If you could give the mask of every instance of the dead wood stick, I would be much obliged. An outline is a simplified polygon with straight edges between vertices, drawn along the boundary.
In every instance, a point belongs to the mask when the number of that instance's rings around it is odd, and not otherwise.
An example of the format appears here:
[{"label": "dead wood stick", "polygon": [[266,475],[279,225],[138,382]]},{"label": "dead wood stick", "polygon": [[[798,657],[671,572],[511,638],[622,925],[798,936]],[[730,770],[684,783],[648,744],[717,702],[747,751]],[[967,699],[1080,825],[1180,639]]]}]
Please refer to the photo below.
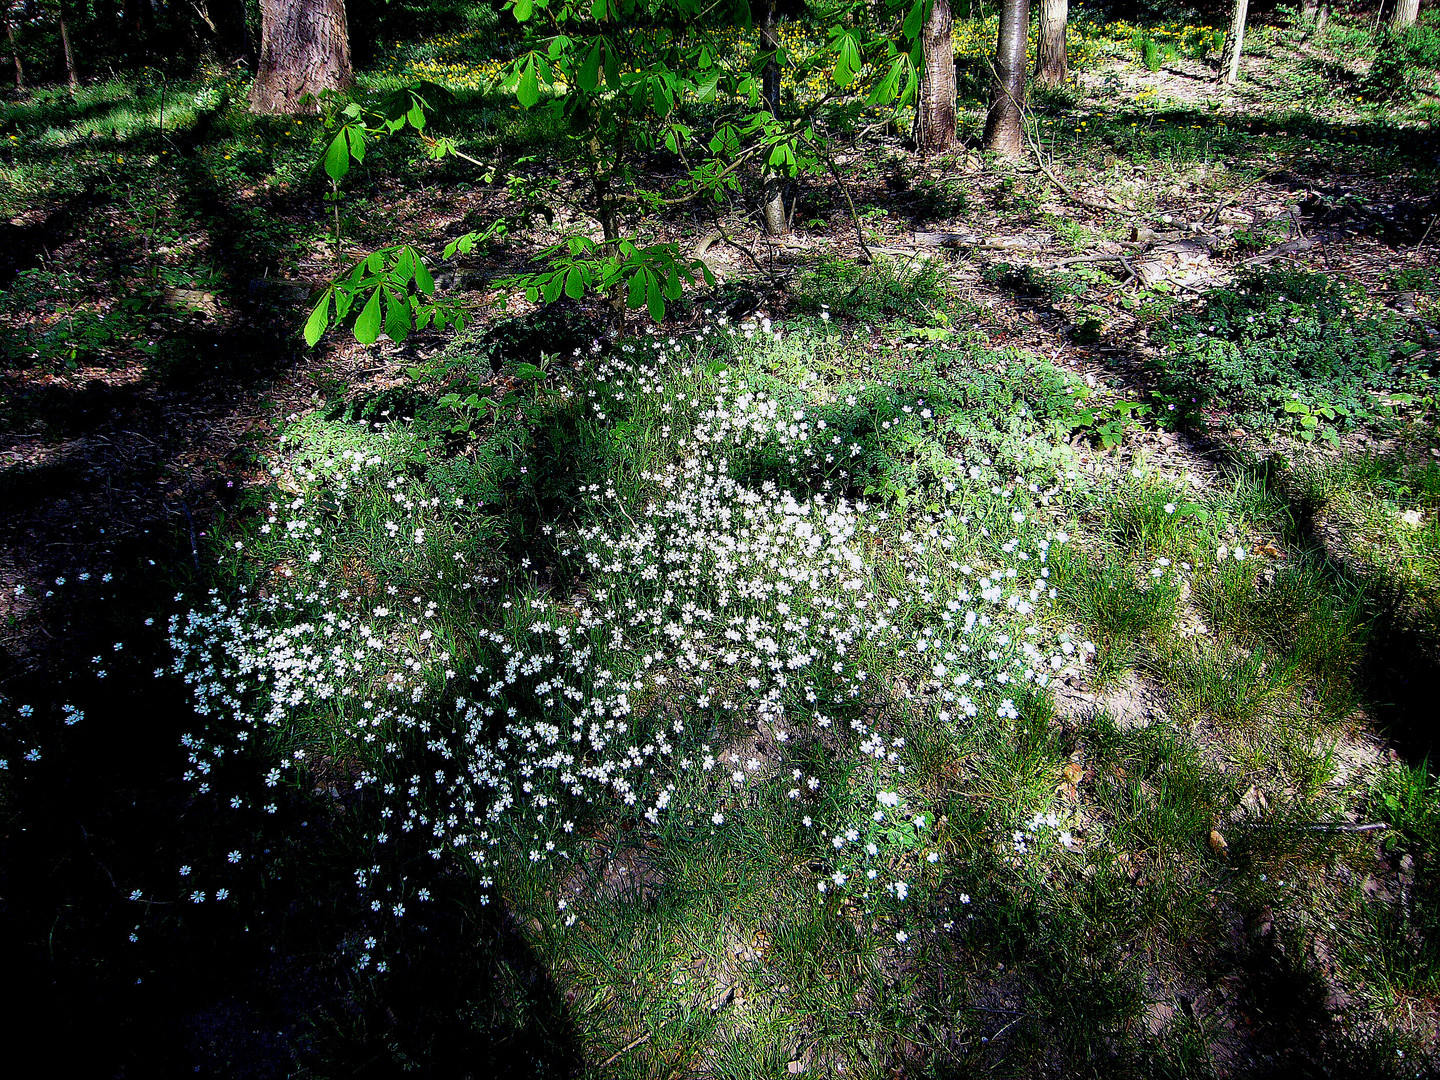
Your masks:
[{"label": "dead wood stick", "polygon": [[841,178],[833,159],[827,155],[825,160],[838,187],[849,209],[851,220],[854,226],[858,242],[868,262],[873,264],[874,258],[866,241],[863,232],[854,204]]},{"label": "dead wood stick", "polygon": [[638,1037],[617,1051],[600,1064],[600,1068],[604,1068],[609,1066],[630,1050],[646,1042],[650,1039],[651,1035],[647,1032]]},{"label": "dead wood stick", "polygon": [[1287,171],[1293,162],[1289,162],[1268,171],[1240,189],[1221,199],[1211,211],[1201,220],[1202,224],[1213,220],[1218,221],[1219,214],[1228,206],[1233,204],[1243,195],[1255,187],[1274,176]]},{"label": "dead wood stick", "polygon": [[[758,258],[752,250],[733,239],[720,224],[717,216],[714,222],[715,229],[711,236],[718,235],[719,240],[745,255],[762,275],[767,276],[773,289],[780,280],[772,268],[767,268]],[[697,258],[704,252],[697,250]]]},{"label": "dead wood stick", "polygon": [[1296,823],[1270,822],[1250,822],[1240,821],[1232,823],[1231,828],[1279,830],[1290,830],[1331,833],[1355,834],[1386,830],[1392,827],[1386,822],[1375,822],[1362,824],[1345,822],[1318,822]]},{"label": "dead wood stick", "polygon": [[1128,264],[1125,254],[1101,254],[1069,257],[1049,265],[1055,267],[1088,263],[1092,264],[1115,263],[1115,262]]}]

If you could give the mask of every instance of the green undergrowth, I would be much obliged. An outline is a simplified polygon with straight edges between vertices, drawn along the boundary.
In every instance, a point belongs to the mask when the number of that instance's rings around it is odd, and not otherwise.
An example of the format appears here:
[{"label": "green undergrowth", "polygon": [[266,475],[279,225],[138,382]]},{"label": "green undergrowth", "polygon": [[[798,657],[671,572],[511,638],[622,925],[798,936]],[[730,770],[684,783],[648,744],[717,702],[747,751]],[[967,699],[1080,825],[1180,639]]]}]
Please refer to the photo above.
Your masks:
[{"label": "green undergrowth", "polygon": [[[161,939],[198,918],[260,917],[283,878],[345,995],[319,1009],[303,1067],[314,1076],[440,1060],[466,1046],[511,1047],[532,1074],[583,1059],[616,1075],[834,1073],[882,1076],[895,1068],[1043,1070],[1056,1054],[1094,1069],[1119,1060],[1139,1074],[1207,1073],[1216,1025],[1281,979],[1340,986],[1378,1027],[1338,1029],[1305,1052],[1318,1061],[1417,1046],[1398,1017],[1432,977],[1403,943],[1431,935],[1430,908],[1388,906],[1358,884],[1377,870],[1376,836],[1314,829],[1386,811],[1388,849],[1433,875],[1433,796],[1424,776],[1387,761],[1357,726],[1376,615],[1366,593],[1322,562],[1284,553],[1295,509],[1262,474],[1201,491],[1072,443],[1075,380],[1031,356],[943,342],[887,355],[856,375],[850,322],[757,318],[617,342],[571,322],[568,355],[525,349],[536,326],[516,323],[456,347],[384,395],[336,402],[293,422],[267,457],[271,483],[248,491],[210,548],[216,588],[180,603],[157,675],[188,696],[196,715],[184,737],[185,827],[133,882],[137,940]],[[1234,989],[1227,1002],[1154,1023],[1154,1004],[1197,999],[1200,970]],[[7,783],[65,751],[60,737],[14,747]],[[493,973],[493,993],[448,981],[461,956]],[[1261,912],[1270,929],[1236,954],[1227,943]],[[1425,474],[1360,473],[1425,490]],[[388,1014],[388,1043],[365,1033]]]},{"label": "green undergrowth", "polygon": [[1303,441],[1326,440],[1338,445],[1341,434],[1360,424],[1384,428],[1400,422],[1426,422],[1433,408],[1435,370],[1422,332],[1388,310],[1374,308],[1360,287],[1328,274],[1297,271],[1262,271],[1241,279],[1233,289],[1212,291],[1198,312],[1182,312],[1165,329],[1165,351],[1155,364],[1161,390],[1188,419],[1216,410],[1244,428],[1291,431]]}]

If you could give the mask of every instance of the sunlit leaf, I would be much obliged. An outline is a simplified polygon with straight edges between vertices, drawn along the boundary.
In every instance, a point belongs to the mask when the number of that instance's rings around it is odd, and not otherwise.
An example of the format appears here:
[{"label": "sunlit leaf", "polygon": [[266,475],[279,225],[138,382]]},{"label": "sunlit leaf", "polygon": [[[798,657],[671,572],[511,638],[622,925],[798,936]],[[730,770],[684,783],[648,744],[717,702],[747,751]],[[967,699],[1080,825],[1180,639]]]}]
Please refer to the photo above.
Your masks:
[{"label": "sunlit leaf", "polygon": [[378,287],[371,295],[354,324],[354,333],[356,340],[363,344],[372,344],[378,339],[381,323],[380,291]]}]

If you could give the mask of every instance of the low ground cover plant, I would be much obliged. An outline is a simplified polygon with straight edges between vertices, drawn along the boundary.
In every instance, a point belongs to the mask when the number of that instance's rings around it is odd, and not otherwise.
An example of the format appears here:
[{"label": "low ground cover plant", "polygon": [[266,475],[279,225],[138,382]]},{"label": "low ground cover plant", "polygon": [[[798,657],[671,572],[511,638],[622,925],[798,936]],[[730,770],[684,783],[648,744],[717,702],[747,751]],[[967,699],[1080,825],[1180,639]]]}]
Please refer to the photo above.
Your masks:
[{"label": "low ground cover plant", "polygon": [[[1030,96],[1040,171],[972,154],[985,116],[997,22],[955,9],[960,133],[971,149],[930,161],[907,148],[908,112],[881,117],[836,99],[824,28],[782,16],[782,114],[812,106],[835,171],[786,178],[793,240],[758,241],[758,159],[719,202],[660,202],[725,108],[682,93],[662,132],[642,95],[638,141],[616,159],[625,224],[712,266],[721,285],[650,276],[618,295],[532,261],[584,217],[584,161],[544,39],[526,76],[509,14],[392,9],[353,99],[327,96],[317,117],[255,117],[238,73],[146,71],[0,103],[0,586],[0,918],[31,1001],[19,1021],[96,1057],[95,1074],[666,1076],[1427,1075],[1435,1071],[1437,801],[1431,697],[1440,667],[1440,486],[1433,407],[1436,286],[1426,107],[1382,92],[1395,71],[1370,21],[1336,11],[1324,33],[1256,20],[1235,89],[1205,79],[1221,43],[1206,25],[1070,21],[1071,81]],[[308,347],[299,331],[327,283],[374,245],[411,288],[476,317],[455,334],[379,316]],[[749,71],[759,35],[717,27],[713,67]],[[1178,232],[1193,255],[1151,285],[1134,260]],[[387,96],[427,103],[404,137],[381,138]],[[420,17],[444,36],[409,42],[389,31]],[[1280,254],[1306,270],[1247,270]]]},{"label": "low ground cover plant", "polygon": [[1198,312],[1182,312],[1164,332],[1165,350],[1155,365],[1162,389],[1192,419],[1213,408],[1223,410],[1243,427],[1291,429],[1308,442],[1320,435],[1331,440],[1360,419],[1375,421],[1393,414],[1393,405],[1411,406],[1433,393],[1434,370],[1411,326],[1391,312],[1368,305],[1360,288],[1320,272],[1262,271],[1241,279],[1234,288],[1212,291]]},{"label": "low ground cover plant", "polygon": [[[1053,678],[1083,662],[1091,646],[1057,633],[1040,615],[1053,597],[1048,556],[1067,536],[1036,516],[1039,486],[996,471],[989,458],[931,458],[934,490],[900,513],[893,499],[857,497],[873,467],[937,421],[929,402],[865,384],[786,383],[730,365],[730,326],[700,337],[622,344],[591,377],[530,408],[532,423],[565,425],[581,446],[559,489],[535,494],[570,507],[551,523],[514,521],[526,557],[497,579],[474,500],[437,493],[406,468],[409,426],[368,420],[317,442],[303,426],[275,473],[296,490],[273,504],[256,540],[269,572],[229,595],[170,619],[175,664],[213,728],[187,737],[196,794],[244,821],[276,814],[286,789],[307,792],[342,779],[368,845],[355,879],[372,914],[362,937],[383,941],[388,927],[431,895],[432,877],[462,864],[483,888],[538,864],[566,876],[584,856],[575,843],[617,810],[640,825],[678,817],[691,830],[784,831],[819,894],[853,898],[905,940],[909,893],[934,880],[941,855],[934,810],[909,780],[914,729],[1020,723]],[[649,428],[649,454],[604,473],[585,467],[585,443],[634,442],[637,428]],[[197,902],[230,893],[228,861],[194,869],[183,883]],[[571,926],[585,908],[560,904],[554,918]],[[377,944],[355,959],[361,969],[386,955]]]}]

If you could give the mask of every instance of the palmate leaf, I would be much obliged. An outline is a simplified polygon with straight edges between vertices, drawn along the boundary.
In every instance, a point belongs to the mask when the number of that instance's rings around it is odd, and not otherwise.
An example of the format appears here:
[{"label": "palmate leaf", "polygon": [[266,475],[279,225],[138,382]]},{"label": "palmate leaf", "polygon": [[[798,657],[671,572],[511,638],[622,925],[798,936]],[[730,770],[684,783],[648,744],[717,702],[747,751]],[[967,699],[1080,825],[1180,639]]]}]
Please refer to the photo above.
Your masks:
[{"label": "palmate leaf", "polygon": [[435,283],[433,277],[418,253],[415,253],[414,281],[417,289],[421,294],[430,295],[435,291]]},{"label": "palmate leaf", "polygon": [[919,36],[925,13],[925,9],[928,5],[927,0],[917,0],[907,14],[902,26],[902,33],[908,39],[913,39]]},{"label": "palmate leaf", "polygon": [[631,309],[636,309],[646,304],[646,278],[650,271],[641,268],[630,279],[626,305]]},{"label": "palmate leaf", "polygon": [[832,39],[831,43],[836,55],[836,63],[833,77],[836,85],[844,89],[851,85],[863,64],[858,39],[855,31],[836,26],[832,30]]}]

